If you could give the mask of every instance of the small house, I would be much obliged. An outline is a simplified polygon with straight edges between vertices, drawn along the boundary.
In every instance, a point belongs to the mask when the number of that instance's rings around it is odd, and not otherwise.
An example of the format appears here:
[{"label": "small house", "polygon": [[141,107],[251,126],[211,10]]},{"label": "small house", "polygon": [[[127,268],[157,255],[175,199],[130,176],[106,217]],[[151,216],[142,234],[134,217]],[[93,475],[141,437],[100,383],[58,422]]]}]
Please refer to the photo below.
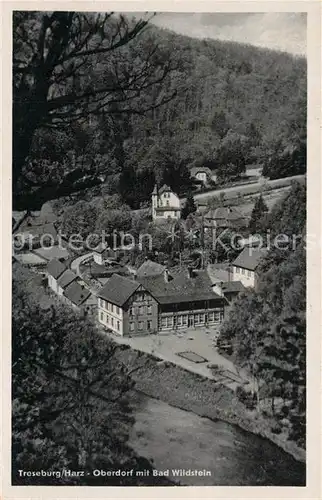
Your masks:
[{"label": "small house", "polygon": [[258,277],[257,270],[261,260],[265,257],[267,253],[266,249],[257,248],[245,247],[232,264],[233,268],[233,281],[239,281],[246,287],[256,287],[258,282]]}]

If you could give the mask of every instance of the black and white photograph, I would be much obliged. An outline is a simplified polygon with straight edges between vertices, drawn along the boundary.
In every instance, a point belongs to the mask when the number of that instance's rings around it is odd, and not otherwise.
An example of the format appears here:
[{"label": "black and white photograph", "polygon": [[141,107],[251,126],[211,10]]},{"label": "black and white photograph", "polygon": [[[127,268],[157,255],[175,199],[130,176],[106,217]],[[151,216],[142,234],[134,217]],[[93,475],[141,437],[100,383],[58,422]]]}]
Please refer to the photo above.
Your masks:
[{"label": "black and white photograph", "polygon": [[167,487],[194,486],[306,486],[307,355],[307,250],[317,242],[307,238],[307,13],[301,12],[178,12],[68,11],[60,3],[60,10],[13,10],[12,15],[12,175],[11,486]]}]

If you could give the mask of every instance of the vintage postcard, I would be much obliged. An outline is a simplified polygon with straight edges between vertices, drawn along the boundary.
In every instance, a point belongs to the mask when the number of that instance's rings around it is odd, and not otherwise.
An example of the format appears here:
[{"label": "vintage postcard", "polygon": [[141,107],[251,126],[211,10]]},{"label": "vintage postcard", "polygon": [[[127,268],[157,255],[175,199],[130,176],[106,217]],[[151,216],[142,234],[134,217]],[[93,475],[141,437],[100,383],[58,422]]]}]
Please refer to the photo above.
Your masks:
[{"label": "vintage postcard", "polygon": [[3,469],[2,498],[224,498],[320,498],[320,406],[321,150],[320,145],[321,79],[320,2],[94,2],[25,2],[2,3],[2,152],[2,195]]}]

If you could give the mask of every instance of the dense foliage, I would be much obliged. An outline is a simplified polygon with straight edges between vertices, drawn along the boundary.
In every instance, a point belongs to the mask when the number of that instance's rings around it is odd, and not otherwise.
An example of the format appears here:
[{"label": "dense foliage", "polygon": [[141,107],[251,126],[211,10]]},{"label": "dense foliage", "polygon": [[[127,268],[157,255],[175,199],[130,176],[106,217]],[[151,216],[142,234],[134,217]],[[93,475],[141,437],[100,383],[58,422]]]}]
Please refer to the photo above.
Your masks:
[{"label": "dense foliage", "polygon": [[[151,469],[150,463],[134,453],[127,443],[134,420],[129,402],[129,392],[134,386],[128,369],[115,355],[116,347],[101,336],[90,319],[85,316],[77,314],[62,306],[41,307],[32,300],[32,295],[25,290],[33,277],[24,273],[21,280],[15,267],[13,287],[12,386],[12,481],[16,485],[130,485],[149,484],[149,478],[141,480],[135,476],[119,477],[92,477],[93,469],[114,470],[133,470]],[[83,477],[55,477],[55,473],[63,469],[85,472]],[[24,477],[19,474],[19,470],[53,472],[52,476]]]},{"label": "dense foliage", "polygon": [[[232,345],[233,357],[238,364],[245,367],[254,378],[259,408],[270,413],[284,425],[290,439],[294,440],[301,446],[305,447],[306,363],[306,256],[304,239],[302,237],[305,233],[306,189],[304,185],[294,184],[290,192],[274,209],[270,215],[270,229],[273,237],[283,234],[289,238],[289,244],[284,243],[280,248],[271,248],[259,271],[259,283],[256,290],[250,290],[241,295],[232,306],[230,312],[221,329],[221,339]],[[280,433],[282,429],[280,422],[276,428]],[[270,408],[268,411],[266,404],[270,400]]]},{"label": "dense foliage", "polygon": [[[176,192],[186,192],[191,186],[189,167],[202,165],[218,171],[218,179],[223,182],[241,176],[248,164],[263,164],[265,176],[276,178],[304,172],[306,163],[306,61],[302,58],[234,43],[206,40],[197,40],[159,29],[144,22],[136,22],[108,15],[97,19],[83,14],[56,13],[52,16],[31,13],[15,13],[14,62],[14,178],[20,181],[18,192],[21,204],[41,202],[103,182],[113,192],[119,190],[125,203],[135,208],[148,199],[155,182],[169,184]],[[49,27],[45,39],[40,38],[47,23]],[[35,58],[31,59],[30,46],[36,51]],[[26,196],[36,190],[38,198]],[[47,58],[37,53],[41,46]],[[106,88],[106,81],[111,82],[111,88]]]}]

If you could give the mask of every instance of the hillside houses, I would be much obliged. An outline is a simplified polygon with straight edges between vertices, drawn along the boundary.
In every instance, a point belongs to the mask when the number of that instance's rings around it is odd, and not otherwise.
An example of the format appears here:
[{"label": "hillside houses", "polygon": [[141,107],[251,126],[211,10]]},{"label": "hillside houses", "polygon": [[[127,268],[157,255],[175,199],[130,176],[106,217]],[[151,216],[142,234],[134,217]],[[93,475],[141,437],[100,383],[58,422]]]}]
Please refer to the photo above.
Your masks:
[{"label": "hillside houses", "polygon": [[96,298],[93,297],[91,291],[87,288],[84,285],[76,274],[64,264],[59,261],[54,259],[55,260],[50,261],[47,268],[48,280],[48,286],[57,296],[62,298],[68,304],[77,309],[81,308],[88,311],[96,308]]}]

